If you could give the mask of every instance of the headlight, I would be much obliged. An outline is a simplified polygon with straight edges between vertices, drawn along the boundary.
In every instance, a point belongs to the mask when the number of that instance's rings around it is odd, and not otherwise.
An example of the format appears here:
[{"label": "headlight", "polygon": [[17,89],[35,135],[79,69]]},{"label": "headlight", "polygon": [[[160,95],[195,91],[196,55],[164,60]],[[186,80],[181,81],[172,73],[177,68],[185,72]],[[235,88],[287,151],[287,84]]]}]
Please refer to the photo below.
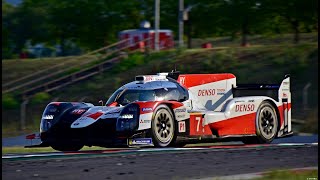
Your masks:
[{"label": "headlight", "polygon": [[135,104],[129,104],[121,111],[120,115],[117,120],[116,130],[119,131],[130,131],[134,130],[138,128],[138,124],[139,114],[140,110],[139,105]]},{"label": "headlight", "polygon": [[45,109],[42,115],[41,121],[40,124],[40,133],[43,132],[49,131],[48,130],[52,125],[54,118],[57,114],[58,112],[59,114],[59,111],[56,105],[50,104],[45,108]]},{"label": "headlight", "polygon": [[40,133],[48,131],[49,128],[51,127],[52,123],[51,121],[45,119],[41,119],[40,129]]},{"label": "headlight", "polygon": [[133,119],[134,115],[132,114],[124,114],[119,117],[121,119]]}]

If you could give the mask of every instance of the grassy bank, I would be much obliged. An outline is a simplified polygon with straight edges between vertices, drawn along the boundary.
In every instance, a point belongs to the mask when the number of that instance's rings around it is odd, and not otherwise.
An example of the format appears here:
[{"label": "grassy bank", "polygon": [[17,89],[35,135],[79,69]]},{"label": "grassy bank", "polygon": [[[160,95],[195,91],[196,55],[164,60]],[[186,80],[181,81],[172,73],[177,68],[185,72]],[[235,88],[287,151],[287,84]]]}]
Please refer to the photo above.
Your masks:
[{"label": "grassy bank", "polygon": [[251,180],[317,180],[318,178],[318,170],[275,170],[262,175],[264,176],[260,178],[255,178]]},{"label": "grassy bank", "polygon": [[[50,147],[29,148],[25,148],[21,146],[15,146],[13,147],[2,147],[2,153],[3,155],[8,154],[20,154],[25,153],[42,152],[59,152]],[[199,143],[195,144],[188,144],[183,147],[193,147],[206,146],[223,145],[223,143]],[[114,149],[118,149],[116,148],[108,148],[96,146],[88,147],[89,146],[85,146],[80,150],[82,151],[86,151],[91,150],[89,151],[96,150],[103,150]],[[126,147],[125,149],[127,149]],[[128,149],[130,149],[129,147]]]},{"label": "grassy bank", "polygon": [[[32,148],[26,148],[19,146],[15,146],[17,147],[2,147],[2,155],[11,154],[19,154],[28,153],[32,153],[37,152],[35,153],[44,152],[61,152],[55,150],[50,147]],[[106,150],[109,148],[106,148],[95,146],[90,147],[86,146],[84,146],[81,150],[81,151],[85,151],[92,150],[90,151],[97,150]]]}]

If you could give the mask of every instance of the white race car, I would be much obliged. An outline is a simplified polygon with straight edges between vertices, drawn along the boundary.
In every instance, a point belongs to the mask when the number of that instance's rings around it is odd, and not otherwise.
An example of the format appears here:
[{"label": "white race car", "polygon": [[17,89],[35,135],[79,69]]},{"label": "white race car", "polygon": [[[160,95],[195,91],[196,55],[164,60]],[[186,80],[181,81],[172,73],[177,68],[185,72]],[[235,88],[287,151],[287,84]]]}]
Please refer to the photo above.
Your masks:
[{"label": "white race car", "polygon": [[114,92],[105,105],[97,106],[90,103],[78,102],[51,102],[44,110],[40,126],[40,135],[42,142],[41,146],[50,146],[57,150],[65,151],[81,149],[84,145],[109,147],[117,145],[138,146],[154,146],[158,147],[179,146],[191,140],[202,142],[206,140],[217,140],[239,138],[245,143],[269,143],[275,138],[292,134],[291,121],[291,105],[290,78],[287,74],[280,84],[257,84],[237,85],[235,76],[229,73],[217,74],[181,74],[177,72],[159,73],[155,75],[137,75],[134,81],[124,85]]}]

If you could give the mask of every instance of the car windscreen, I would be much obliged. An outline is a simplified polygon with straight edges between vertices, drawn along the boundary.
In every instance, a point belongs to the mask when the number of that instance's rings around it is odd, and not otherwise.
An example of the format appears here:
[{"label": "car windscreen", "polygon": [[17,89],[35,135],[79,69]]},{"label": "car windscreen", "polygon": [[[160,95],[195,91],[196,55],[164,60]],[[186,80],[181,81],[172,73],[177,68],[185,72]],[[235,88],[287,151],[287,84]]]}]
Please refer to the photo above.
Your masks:
[{"label": "car windscreen", "polygon": [[109,104],[113,102],[117,102],[118,104],[125,105],[129,103],[140,101],[155,101],[168,100],[172,100],[177,101],[179,97],[179,91],[175,88],[159,88],[161,89],[144,90],[126,89],[122,89],[118,90],[111,96],[107,102],[107,104]]}]

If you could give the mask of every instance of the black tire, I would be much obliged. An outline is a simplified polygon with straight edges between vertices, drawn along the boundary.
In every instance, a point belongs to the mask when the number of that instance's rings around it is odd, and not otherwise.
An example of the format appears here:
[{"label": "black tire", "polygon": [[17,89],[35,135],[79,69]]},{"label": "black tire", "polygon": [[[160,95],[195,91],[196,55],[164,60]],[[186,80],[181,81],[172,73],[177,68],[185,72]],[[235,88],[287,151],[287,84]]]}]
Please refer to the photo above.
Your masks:
[{"label": "black tire", "polygon": [[154,116],[153,117],[151,127],[151,134],[153,142],[155,147],[165,147],[172,146],[175,142],[176,138],[175,121],[173,114],[171,110],[168,106],[164,105],[160,105],[156,108]]},{"label": "black tire", "polygon": [[254,137],[246,137],[242,139],[242,142],[246,144],[256,144],[271,143],[276,136],[277,136],[279,123],[278,122],[278,117],[276,111],[274,107],[270,102],[266,101],[265,101],[260,104],[260,105],[257,111],[256,120],[255,119],[256,129],[256,136]]},{"label": "black tire", "polygon": [[77,144],[52,144],[51,147],[56,150],[59,151],[78,151],[85,145]]}]

